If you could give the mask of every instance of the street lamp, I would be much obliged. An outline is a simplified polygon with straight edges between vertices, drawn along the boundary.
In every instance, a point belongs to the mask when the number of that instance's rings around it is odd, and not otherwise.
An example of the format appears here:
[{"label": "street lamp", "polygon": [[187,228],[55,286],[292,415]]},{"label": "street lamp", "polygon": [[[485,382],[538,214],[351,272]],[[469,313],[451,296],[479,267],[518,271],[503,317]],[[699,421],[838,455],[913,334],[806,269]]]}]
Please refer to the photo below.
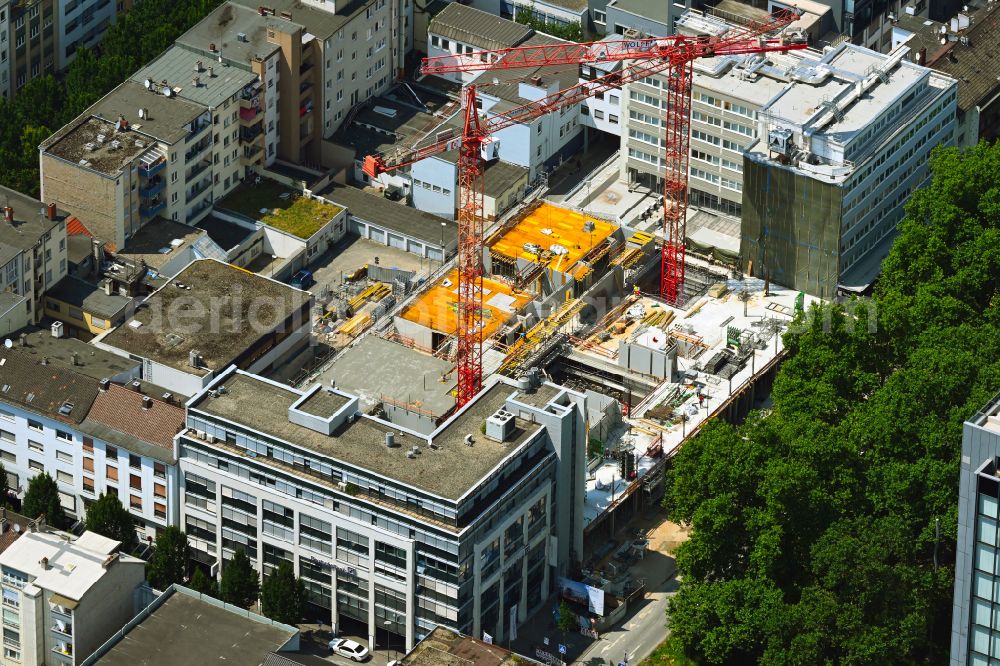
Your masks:
[{"label": "street lamp", "polygon": [[390,620],[386,620],[382,623],[386,630],[386,653],[387,665],[389,661],[389,654],[390,628],[391,624],[392,624]]}]

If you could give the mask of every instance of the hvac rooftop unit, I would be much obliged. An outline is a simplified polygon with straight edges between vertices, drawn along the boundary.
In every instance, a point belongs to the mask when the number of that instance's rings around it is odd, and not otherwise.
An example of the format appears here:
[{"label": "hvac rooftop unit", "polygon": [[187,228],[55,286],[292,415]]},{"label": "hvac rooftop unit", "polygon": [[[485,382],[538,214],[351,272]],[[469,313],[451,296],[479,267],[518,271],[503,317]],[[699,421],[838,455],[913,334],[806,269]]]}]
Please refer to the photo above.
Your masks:
[{"label": "hvac rooftop unit", "polygon": [[51,324],[51,336],[55,338],[62,338],[64,334],[64,323],[60,321],[56,321]]},{"label": "hvac rooftop unit", "polygon": [[508,440],[513,434],[515,425],[514,414],[503,409],[500,409],[486,419],[486,430],[485,434],[488,438],[502,442]]}]

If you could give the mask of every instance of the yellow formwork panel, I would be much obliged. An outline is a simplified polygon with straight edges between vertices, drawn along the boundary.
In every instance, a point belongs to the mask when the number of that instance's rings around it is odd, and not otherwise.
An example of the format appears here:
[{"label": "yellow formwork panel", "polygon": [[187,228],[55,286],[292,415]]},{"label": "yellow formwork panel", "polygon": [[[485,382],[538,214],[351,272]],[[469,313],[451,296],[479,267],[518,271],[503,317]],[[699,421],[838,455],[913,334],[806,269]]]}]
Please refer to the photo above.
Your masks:
[{"label": "yellow formwork panel", "polygon": [[[588,252],[609,237],[618,228],[613,223],[588,216],[582,213],[546,203],[542,203],[491,244],[492,251],[511,257],[537,261],[539,257],[525,248],[526,245],[537,245],[545,251],[557,244],[567,249],[565,254],[545,254],[548,258],[545,264],[552,269],[567,272]],[[583,229],[588,220],[594,224],[594,232],[588,232]]]},{"label": "yellow formwork panel", "polygon": [[[457,270],[451,270],[444,279],[436,283],[425,292],[402,312],[400,317],[448,335],[456,334],[457,327],[457,300],[458,278]],[[484,339],[491,337],[515,313],[521,310],[531,299],[530,295],[512,290],[510,286],[502,282],[483,277],[484,297],[483,327],[482,334]]]}]

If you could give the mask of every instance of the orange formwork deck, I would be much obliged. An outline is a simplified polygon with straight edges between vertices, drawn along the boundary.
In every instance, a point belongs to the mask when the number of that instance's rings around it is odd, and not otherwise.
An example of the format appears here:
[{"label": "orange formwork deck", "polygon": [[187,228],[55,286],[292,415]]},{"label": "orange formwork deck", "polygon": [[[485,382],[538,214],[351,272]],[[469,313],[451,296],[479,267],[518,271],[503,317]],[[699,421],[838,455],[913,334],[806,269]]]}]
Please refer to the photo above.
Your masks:
[{"label": "orange formwork deck", "polygon": [[[569,273],[574,265],[593,248],[613,234],[617,227],[610,222],[546,203],[542,203],[511,227],[489,242],[492,252],[516,259],[521,258],[544,263],[548,268],[562,272]],[[525,249],[525,245],[537,245],[544,251],[541,257]],[[566,248],[565,254],[548,252],[554,244]],[[594,226],[593,232],[584,231],[584,226],[589,220]]]},{"label": "orange formwork deck", "polygon": [[[457,328],[457,303],[458,275],[457,270],[451,270],[444,279],[434,284],[412,304],[403,310],[400,316],[405,319],[447,335],[455,335]],[[507,284],[484,277],[483,282],[483,340],[491,337],[512,316],[530,302],[531,296],[525,293],[514,291]]]}]

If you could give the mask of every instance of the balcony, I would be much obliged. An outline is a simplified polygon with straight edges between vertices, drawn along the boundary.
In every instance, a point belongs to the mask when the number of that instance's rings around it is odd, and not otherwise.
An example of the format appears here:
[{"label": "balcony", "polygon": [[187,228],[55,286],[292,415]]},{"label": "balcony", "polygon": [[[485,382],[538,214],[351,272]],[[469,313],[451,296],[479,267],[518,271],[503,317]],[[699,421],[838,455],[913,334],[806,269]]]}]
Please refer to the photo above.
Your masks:
[{"label": "balcony", "polygon": [[313,69],[313,65],[310,58],[300,66],[299,71],[300,76],[304,76]]},{"label": "balcony", "polygon": [[257,164],[263,157],[263,148],[257,144],[253,144],[244,147],[241,157],[241,165],[246,166]]},{"label": "balcony", "polygon": [[73,655],[73,648],[72,643],[66,642],[61,642],[52,647],[52,651],[57,654],[72,657]]},{"label": "balcony", "polygon": [[211,160],[203,160],[194,166],[185,178],[185,183],[188,184],[197,176],[202,173],[211,166]]},{"label": "balcony", "polygon": [[313,86],[312,82],[307,80],[300,83],[300,102],[309,92]]},{"label": "balcony", "polygon": [[211,146],[211,141],[206,138],[205,140],[201,141],[185,153],[185,162],[190,162],[200,155]]},{"label": "balcony", "polygon": [[139,187],[139,193],[142,198],[149,198],[159,193],[165,188],[166,182],[163,178],[156,177],[149,182],[145,187]]},{"label": "balcony", "polygon": [[241,106],[239,113],[240,119],[240,124],[243,126],[248,126],[261,120],[262,116],[262,109],[259,107],[242,108]]},{"label": "balcony", "polygon": [[51,630],[58,636],[72,637],[72,624],[57,622],[51,626]]},{"label": "balcony", "polygon": [[302,103],[300,107],[299,112],[300,118],[304,117],[308,114],[312,112],[313,108],[313,102],[311,98],[309,98]]},{"label": "balcony", "polygon": [[206,129],[210,127],[212,123],[209,121],[194,123],[191,129],[185,138],[185,143],[189,143],[201,134]]},{"label": "balcony", "polygon": [[187,198],[188,201],[192,201],[201,194],[211,187],[212,183],[211,177],[209,177],[196,184],[189,190]]},{"label": "balcony", "polygon": [[192,209],[186,216],[186,221],[188,224],[192,224],[200,217],[202,213],[211,208],[213,203],[211,197],[209,197],[194,207]]},{"label": "balcony", "polygon": [[244,143],[249,143],[254,141],[263,135],[263,130],[258,124],[257,126],[246,128],[242,128],[239,135],[240,141]]},{"label": "balcony", "polygon": [[167,164],[166,160],[162,157],[151,163],[140,163],[139,170],[140,176],[144,178],[150,178],[166,169]]},{"label": "balcony", "polygon": [[166,202],[161,200],[160,200],[140,207],[140,216],[143,218],[151,218],[166,209]]}]

